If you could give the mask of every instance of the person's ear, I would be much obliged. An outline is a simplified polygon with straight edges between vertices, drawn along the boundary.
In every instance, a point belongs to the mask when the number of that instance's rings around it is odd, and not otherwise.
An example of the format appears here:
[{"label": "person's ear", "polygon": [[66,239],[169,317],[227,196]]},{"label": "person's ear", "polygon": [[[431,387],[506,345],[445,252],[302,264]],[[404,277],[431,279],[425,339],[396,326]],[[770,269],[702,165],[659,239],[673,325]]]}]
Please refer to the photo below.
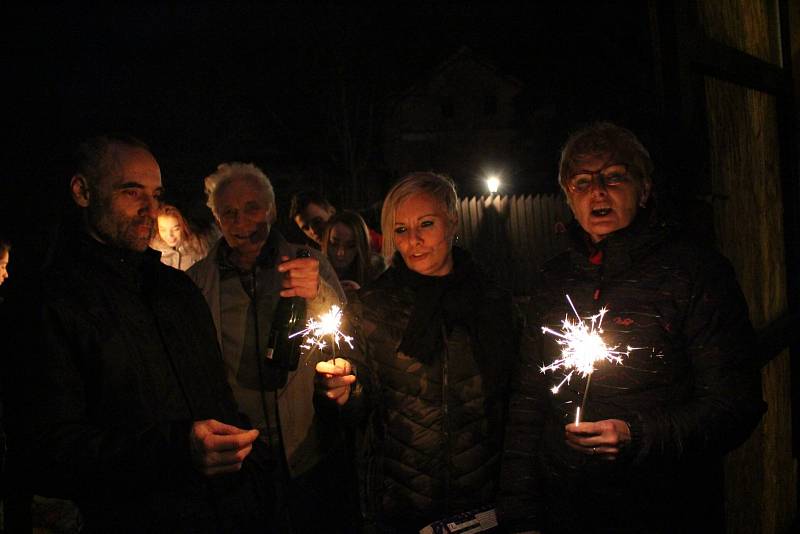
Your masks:
[{"label": "person's ear", "polygon": [[448,217],[449,223],[449,230],[448,232],[450,240],[453,241],[455,240],[455,237],[458,231],[458,216]]},{"label": "person's ear", "polygon": [[651,190],[652,184],[651,179],[645,179],[642,183],[641,193],[640,191],[639,206],[641,207],[645,207],[649,198]]},{"label": "person's ear", "polygon": [[563,195],[564,200],[568,207],[569,207],[572,211],[573,207],[570,195],[567,189],[562,186],[561,191]]},{"label": "person's ear", "polygon": [[72,177],[70,184],[71,194],[75,203],[84,208],[88,207],[90,204],[90,192],[86,178],[82,174],[77,174]]}]

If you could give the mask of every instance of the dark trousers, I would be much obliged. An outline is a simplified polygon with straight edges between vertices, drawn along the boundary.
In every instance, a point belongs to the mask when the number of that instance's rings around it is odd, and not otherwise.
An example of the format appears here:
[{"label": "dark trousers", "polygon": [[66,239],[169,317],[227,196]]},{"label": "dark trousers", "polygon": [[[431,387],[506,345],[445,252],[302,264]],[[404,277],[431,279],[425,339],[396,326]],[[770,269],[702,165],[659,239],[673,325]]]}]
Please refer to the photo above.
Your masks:
[{"label": "dark trousers", "polygon": [[275,531],[293,534],[307,534],[323,532],[337,534],[349,534],[360,530],[361,516],[358,504],[355,467],[343,449],[336,449],[310,470],[292,479],[288,475],[288,470],[284,471],[283,479],[276,488],[277,495],[275,514],[281,527]]}]

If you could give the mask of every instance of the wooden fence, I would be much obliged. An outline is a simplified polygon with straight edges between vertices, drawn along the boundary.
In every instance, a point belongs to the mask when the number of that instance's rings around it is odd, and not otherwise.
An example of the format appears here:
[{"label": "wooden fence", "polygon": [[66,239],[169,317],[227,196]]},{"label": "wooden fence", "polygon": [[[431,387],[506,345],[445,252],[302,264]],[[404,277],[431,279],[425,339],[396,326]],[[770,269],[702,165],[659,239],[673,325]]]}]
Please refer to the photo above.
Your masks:
[{"label": "wooden fence", "polygon": [[458,245],[470,251],[477,261],[503,285],[519,296],[528,295],[541,264],[565,247],[564,225],[573,217],[561,195],[511,196],[493,195],[460,199],[459,205],[459,235]]}]

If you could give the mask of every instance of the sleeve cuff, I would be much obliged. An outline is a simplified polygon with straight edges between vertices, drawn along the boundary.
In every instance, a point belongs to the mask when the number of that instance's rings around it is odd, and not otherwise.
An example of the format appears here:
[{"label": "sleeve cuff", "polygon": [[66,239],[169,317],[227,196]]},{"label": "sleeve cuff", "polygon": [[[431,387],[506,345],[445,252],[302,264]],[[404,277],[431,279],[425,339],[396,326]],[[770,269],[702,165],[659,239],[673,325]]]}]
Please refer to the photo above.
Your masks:
[{"label": "sleeve cuff", "polygon": [[638,463],[641,458],[640,458],[643,447],[643,423],[639,414],[637,413],[626,419],[625,421],[628,425],[630,433],[630,441],[623,449],[623,458],[633,463]]}]

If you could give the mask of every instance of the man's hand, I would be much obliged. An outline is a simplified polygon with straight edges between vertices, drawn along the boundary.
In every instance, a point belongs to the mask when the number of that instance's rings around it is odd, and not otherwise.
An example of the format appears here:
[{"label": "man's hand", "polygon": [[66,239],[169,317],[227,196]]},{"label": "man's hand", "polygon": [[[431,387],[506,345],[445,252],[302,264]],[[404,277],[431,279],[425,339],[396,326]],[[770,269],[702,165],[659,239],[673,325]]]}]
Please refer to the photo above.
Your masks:
[{"label": "man's hand", "polygon": [[298,296],[307,299],[312,299],[317,296],[319,288],[319,261],[313,257],[290,259],[286,256],[282,256],[282,262],[278,265],[277,270],[282,273],[285,273],[282,284],[283,289],[280,293],[281,297],[289,297]]},{"label": "man's hand", "polygon": [[352,374],[352,365],[345,359],[339,358],[329,361],[319,362],[316,366],[315,389],[317,393],[336,402],[340,406],[345,404],[349,399],[350,387],[356,380],[356,376]]},{"label": "man's hand", "polygon": [[595,422],[581,422],[577,424],[568,424],[565,428],[565,436],[567,445],[583,454],[597,456],[604,460],[615,460],[620,453],[620,449],[630,442],[631,438],[629,426],[626,422],[618,419],[612,419]]},{"label": "man's hand", "polygon": [[225,424],[213,419],[194,422],[190,436],[190,443],[193,465],[206,476],[211,476],[239,471],[244,460],[252,449],[252,444],[259,434],[258,430],[244,430],[234,426]]}]

